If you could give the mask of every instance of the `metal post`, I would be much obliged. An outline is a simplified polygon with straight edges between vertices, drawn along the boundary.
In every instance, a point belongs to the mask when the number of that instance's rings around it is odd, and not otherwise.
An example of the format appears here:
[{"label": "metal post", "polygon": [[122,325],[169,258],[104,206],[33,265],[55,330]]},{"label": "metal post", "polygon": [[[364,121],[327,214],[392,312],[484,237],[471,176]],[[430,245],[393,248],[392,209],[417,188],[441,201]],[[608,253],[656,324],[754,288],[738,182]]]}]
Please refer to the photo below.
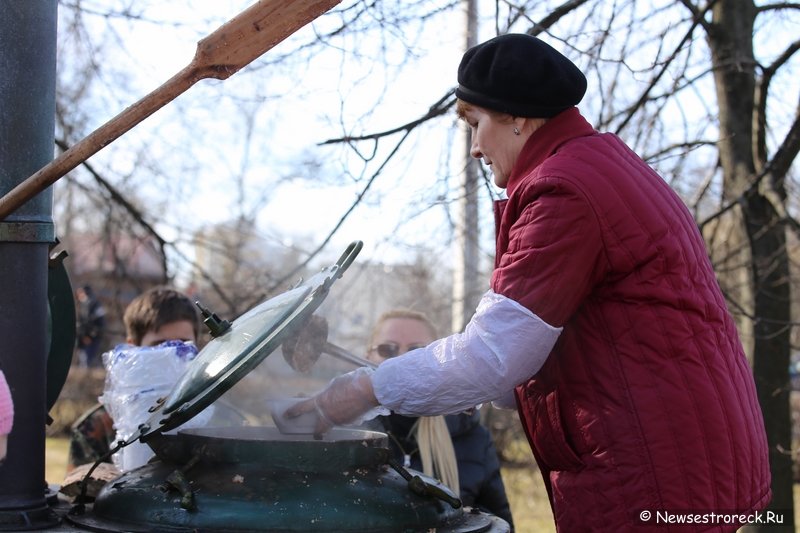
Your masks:
[{"label": "metal post", "polygon": [[[8,454],[0,469],[0,531],[41,529],[57,523],[56,515],[48,508],[44,475],[45,451],[47,330],[47,285],[49,244],[55,239],[52,218],[52,192],[48,189],[37,195],[0,223],[0,365],[10,385],[15,409],[14,426],[8,440]],[[0,1],[0,195],[4,194],[53,158],[54,142],[57,0]]]}]

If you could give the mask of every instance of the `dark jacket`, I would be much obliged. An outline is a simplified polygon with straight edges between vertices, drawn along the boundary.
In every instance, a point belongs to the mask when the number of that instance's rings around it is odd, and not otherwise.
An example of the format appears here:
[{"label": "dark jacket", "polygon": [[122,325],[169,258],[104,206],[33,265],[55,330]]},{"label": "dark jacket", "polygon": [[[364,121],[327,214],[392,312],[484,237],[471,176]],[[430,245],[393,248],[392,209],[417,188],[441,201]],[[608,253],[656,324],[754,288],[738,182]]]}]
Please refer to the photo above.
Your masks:
[{"label": "dark jacket", "polygon": [[[459,475],[460,497],[464,506],[476,508],[504,519],[513,527],[511,513],[500,471],[500,466],[496,450],[488,429],[480,423],[479,413],[474,410],[471,414],[463,413],[445,417],[454,447]],[[422,465],[416,440],[409,432],[417,418],[393,414],[389,416],[382,416],[372,422],[371,427],[387,433],[394,457],[400,464],[404,464],[404,456],[408,454],[410,461],[410,468],[422,472]]]},{"label": "dark jacket", "polygon": [[[89,463],[93,463],[110,452],[116,433],[113,427],[113,422],[105,407],[101,404],[97,404],[82,415],[71,427],[68,464],[70,468]],[[105,458],[105,462],[112,463],[111,456]]]},{"label": "dark jacket", "polygon": [[[546,481],[558,531],[674,531],[671,527],[640,520],[636,510],[750,513],[764,508],[770,499],[770,476],[766,436],[753,377],[695,221],[669,185],[614,135],[597,133],[574,108],[553,117],[529,138],[508,179],[508,200],[499,203],[496,266],[491,283],[494,291],[522,304],[547,323],[564,329],[541,371],[517,387],[520,418]],[[701,524],[676,531],[734,530],[736,525]]]}]

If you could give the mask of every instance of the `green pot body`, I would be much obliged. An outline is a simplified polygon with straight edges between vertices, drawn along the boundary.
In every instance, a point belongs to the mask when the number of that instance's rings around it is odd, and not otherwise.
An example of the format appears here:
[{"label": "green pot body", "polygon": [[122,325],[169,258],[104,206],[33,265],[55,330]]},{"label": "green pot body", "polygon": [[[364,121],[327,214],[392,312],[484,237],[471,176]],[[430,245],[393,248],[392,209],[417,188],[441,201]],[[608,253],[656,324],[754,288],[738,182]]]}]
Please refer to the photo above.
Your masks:
[{"label": "green pot body", "polygon": [[159,458],[146,465],[131,471],[106,485],[98,496],[91,511],[72,518],[75,523],[100,531],[111,531],[330,532],[422,532],[459,533],[478,532],[507,533],[510,529],[507,523],[496,517],[475,511],[455,508],[436,498],[419,495],[409,489],[407,480],[387,464],[389,453],[385,434],[358,430],[336,429],[320,441],[305,435],[282,435],[273,427],[236,427],[185,431],[174,435],[165,435],[150,443]]}]

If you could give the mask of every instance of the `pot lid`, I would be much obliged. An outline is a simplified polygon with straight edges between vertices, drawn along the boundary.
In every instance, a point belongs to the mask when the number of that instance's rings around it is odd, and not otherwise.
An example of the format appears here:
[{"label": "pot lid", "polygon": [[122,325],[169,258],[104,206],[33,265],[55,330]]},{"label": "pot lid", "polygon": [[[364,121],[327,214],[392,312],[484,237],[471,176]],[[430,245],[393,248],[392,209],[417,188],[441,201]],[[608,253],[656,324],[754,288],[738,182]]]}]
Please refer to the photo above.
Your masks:
[{"label": "pot lid", "polygon": [[64,262],[68,254],[63,250],[56,253],[51,253],[48,263],[48,289],[47,293],[48,301],[47,314],[48,320],[47,337],[49,348],[47,358],[47,410],[52,409],[60,394],[66,381],[70,368],[75,347],[76,337],[76,309],[73,290]]},{"label": "pot lid", "polygon": [[331,285],[348,268],[363,246],[362,241],[354,241],[347,248],[337,262],[286,292],[263,302],[233,321],[228,329],[209,342],[189,365],[186,371],[168,396],[149,409],[152,414],[148,420],[139,427],[139,432],[132,440],[140,439],[144,443],[153,435],[174,429],[184,424],[206,408],[252,370],[281,344],[293,331],[303,326],[328,294]]}]

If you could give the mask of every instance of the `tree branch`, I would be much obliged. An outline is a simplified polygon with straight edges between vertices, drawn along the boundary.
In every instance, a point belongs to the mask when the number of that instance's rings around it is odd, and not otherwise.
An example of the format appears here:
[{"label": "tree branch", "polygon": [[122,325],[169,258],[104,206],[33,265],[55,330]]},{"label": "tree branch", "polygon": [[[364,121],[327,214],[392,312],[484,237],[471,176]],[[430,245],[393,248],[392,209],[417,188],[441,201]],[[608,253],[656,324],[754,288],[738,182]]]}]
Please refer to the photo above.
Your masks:
[{"label": "tree branch", "polygon": [[705,12],[707,12],[707,9],[700,11],[698,7],[688,0],[680,0],[680,3],[684,5],[692,14],[695,21],[699,21],[700,23],[707,32],[711,29],[709,24],[705,19]]},{"label": "tree branch", "polygon": [[784,65],[800,48],[800,39],[793,43],[779,56],[768,66],[763,68],[761,80],[756,87],[754,95],[754,111],[753,115],[754,143],[754,158],[757,165],[762,166],[767,158],[766,138],[767,120],[766,114],[769,86],[774,76],[780,67]]},{"label": "tree branch", "polygon": [[357,142],[367,140],[374,140],[389,136],[402,131],[409,132],[419,125],[431,119],[442,115],[448,112],[455,103],[454,93],[456,89],[452,89],[429,108],[428,112],[418,118],[400,126],[385,131],[368,134],[360,136],[348,136],[330,139],[318,144],[323,145]]},{"label": "tree branch", "polygon": [[360,203],[375,180],[382,172],[385,167],[396,154],[401,146],[411,133],[410,128],[398,142],[380,166],[372,175],[367,182],[352,204],[342,216],[334,227],[318,246],[309,255],[305,260],[285,275],[277,280],[268,290],[269,293],[285,285],[288,281],[292,279],[314,259],[327,245],[349,216]]},{"label": "tree branch", "polygon": [[793,9],[800,9],[800,4],[792,2],[781,2],[773,4],[768,4],[756,7],[756,12],[760,13],[772,10]]},{"label": "tree branch", "polygon": [[709,223],[723,214],[741,202],[748,196],[757,192],[763,179],[769,176],[771,180],[766,189],[765,196],[782,219],[790,225],[797,225],[797,221],[787,215],[782,201],[776,204],[776,199],[772,198],[779,188],[774,187],[775,176],[780,176],[779,182],[785,176],[800,150],[800,113],[798,113],[786,137],[774,156],[743,193],[724,206],[717,212],[698,224],[701,230]]},{"label": "tree branch", "polygon": [[799,108],[794,121],[782,143],[769,163],[766,170],[770,175],[782,177],[786,175],[797,156],[800,151],[800,110]]},{"label": "tree branch", "polygon": [[699,25],[705,26],[705,14],[713,5],[715,1],[711,0],[702,12],[695,9],[690,9],[693,17],[693,22],[689,29],[670,55],[666,61],[662,63],[660,71],[655,76],[635,104],[630,107],[626,117],[621,124],[617,127],[616,132],[618,134],[624,129],[636,113],[644,104],[648,99],[650,93],[682,50],[693,34],[695,29]]},{"label": "tree branch", "polygon": [[562,18],[574,10],[587,2],[587,0],[569,0],[552,10],[545,18],[544,18],[535,24],[525,32],[530,35],[535,36],[546,31]]},{"label": "tree branch", "polygon": [[643,156],[642,159],[649,161],[660,159],[661,157],[669,155],[673,151],[678,150],[686,152],[689,152],[705,146],[713,146],[717,144],[717,141],[699,139],[697,140],[676,143],[662,147],[657,151]]},{"label": "tree branch", "polygon": [[797,40],[789,45],[784,52],[773,61],[769,66],[764,68],[764,73],[769,75],[771,77],[776,73],[778,69],[786,63],[792,56],[795,53],[800,49],[800,40]]},{"label": "tree branch", "polygon": [[[97,183],[111,195],[112,200],[122,207],[132,218],[154,238],[158,240],[163,271],[167,272],[165,247],[169,247],[182,259],[193,265],[201,276],[211,285],[217,295],[228,305],[233,307],[234,303],[228,298],[226,294],[210,275],[197,264],[189,259],[172,243],[163,238],[151,224],[146,221],[142,212],[127,200],[122,193],[96,171],[90,163],[85,161],[80,164],[90,173]],[[54,143],[63,151],[70,147],[65,141],[58,139]]]},{"label": "tree branch", "polygon": [[[130,203],[121,193],[96,171],[90,163],[84,161],[82,164],[95,180],[100,185],[109,193],[114,201],[121,206],[154,238],[158,241],[162,258],[165,258],[164,248],[168,243],[155,229],[155,228],[146,221],[141,211]],[[61,150],[66,151],[70,146],[64,141],[56,138],[55,143]],[[161,264],[165,272],[167,270],[165,261]]]}]

